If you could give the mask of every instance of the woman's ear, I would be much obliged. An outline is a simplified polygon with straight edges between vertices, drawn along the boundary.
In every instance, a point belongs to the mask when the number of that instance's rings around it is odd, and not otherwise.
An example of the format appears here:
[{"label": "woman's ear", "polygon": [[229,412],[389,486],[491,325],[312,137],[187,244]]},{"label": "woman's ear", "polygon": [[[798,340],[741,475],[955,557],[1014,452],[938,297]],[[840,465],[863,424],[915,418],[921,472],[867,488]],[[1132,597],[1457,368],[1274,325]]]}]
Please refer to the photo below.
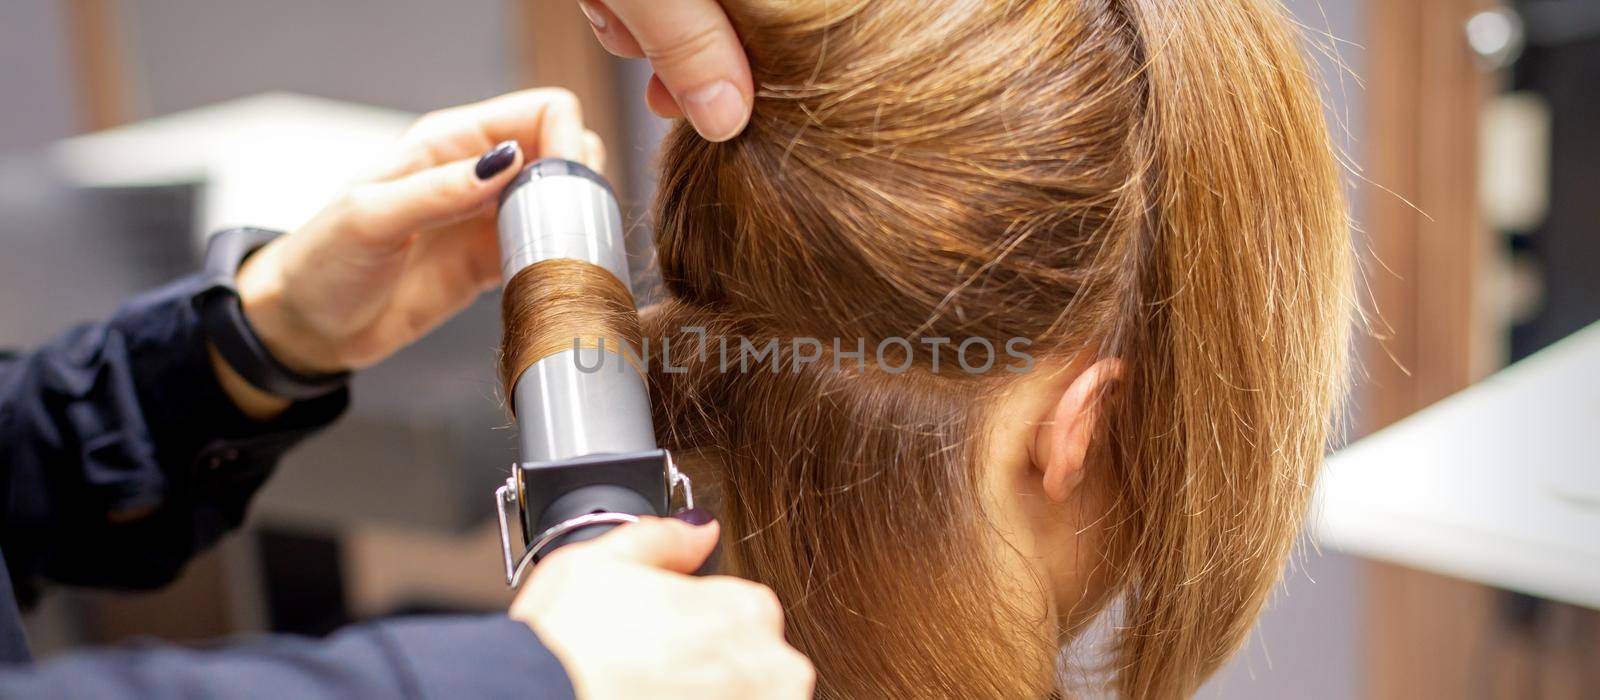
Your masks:
[{"label": "woman's ear", "polygon": [[1074,378],[1041,418],[1037,427],[1031,451],[1034,467],[1041,472],[1043,491],[1054,502],[1064,502],[1083,481],[1086,475],[1086,463],[1090,442],[1097,432],[1097,423],[1101,415],[1100,405],[1113,383],[1121,378],[1122,366],[1120,359],[1099,359]]}]

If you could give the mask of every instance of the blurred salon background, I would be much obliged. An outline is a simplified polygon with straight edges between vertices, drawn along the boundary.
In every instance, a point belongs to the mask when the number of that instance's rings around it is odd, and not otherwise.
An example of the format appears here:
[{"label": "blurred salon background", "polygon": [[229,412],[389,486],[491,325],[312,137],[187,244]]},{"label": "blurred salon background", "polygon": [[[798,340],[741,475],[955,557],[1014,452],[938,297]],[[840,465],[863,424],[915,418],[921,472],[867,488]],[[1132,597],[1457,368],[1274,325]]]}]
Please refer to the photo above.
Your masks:
[{"label": "blurred salon background", "polygon": [[[1365,321],[1344,449],[1331,460],[1305,548],[1247,648],[1203,692],[1214,698],[1600,698],[1600,325],[1600,165],[1600,2],[1589,0],[1286,0],[1316,57],[1337,142],[1345,152],[1362,253]],[[648,255],[647,211],[656,146],[667,126],[641,103],[648,68],[605,55],[572,0],[0,0],[0,347],[28,348],[75,322],[102,317],[125,297],[197,268],[206,233],[231,224],[294,228],[421,113],[534,85],[574,89],[609,149],[609,174],[623,198],[636,253]],[[350,414],[289,457],[256,502],[246,529],[194,563],[175,587],[147,595],[51,589],[28,617],[29,633],[39,656],[146,635],[180,642],[259,630],[321,634],[349,621],[399,613],[501,609],[510,597],[501,580],[490,495],[516,453],[493,387],[498,300],[487,297],[440,332],[356,378]]]}]

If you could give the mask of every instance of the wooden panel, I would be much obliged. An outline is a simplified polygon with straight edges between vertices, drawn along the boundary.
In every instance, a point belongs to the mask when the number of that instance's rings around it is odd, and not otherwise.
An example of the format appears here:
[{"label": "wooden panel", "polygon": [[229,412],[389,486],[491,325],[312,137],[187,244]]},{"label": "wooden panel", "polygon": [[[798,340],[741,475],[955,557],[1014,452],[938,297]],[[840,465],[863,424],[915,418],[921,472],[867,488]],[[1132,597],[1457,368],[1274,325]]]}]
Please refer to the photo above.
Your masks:
[{"label": "wooden panel", "polygon": [[113,0],[67,0],[62,5],[72,53],[81,126],[84,131],[99,130],[124,123],[130,115],[127,80],[123,66],[122,41],[117,25],[116,4]]},{"label": "wooden panel", "polygon": [[628,183],[629,161],[635,151],[627,133],[618,81],[618,60],[605,51],[594,37],[585,17],[572,0],[518,0],[515,5],[512,42],[522,87],[557,86],[572,90],[582,102],[586,123],[606,144],[608,156],[605,174],[619,193],[632,193]]},{"label": "wooden panel", "polygon": [[[1477,196],[1479,116],[1497,77],[1480,68],[1462,36],[1466,19],[1488,5],[1484,0],[1375,0],[1369,3],[1369,180],[1387,191],[1372,191],[1364,218],[1373,256],[1367,274],[1377,312],[1376,336],[1362,348],[1361,428],[1365,433],[1381,428],[1463,388],[1493,371],[1494,348],[1505,329],[1496,328],[1483,301],[1494,237],[1482,221]],[[1594,665],[1600,616],[1571,607],[1514,597],[1481,585],[1391,565],[1369,564],[1365,695],[1375,699],[1582,697],[1600,685]],[[1531,619],[1519,620],[1511,611],[1525,605]]]},{"label": "wooden panel", "polygon": [[1373,300],[1373,335],[1361,348],[1360,431],[1370,433],[1415,411],[1414,380],[1410,369],[1417,366],[1418,340],[1414,331],[1417,302],[1414,286],[1418,221],[1423,217],[1405,197],[1416,197],[1420,123],[1405,117],[1416,109],[1418,99],[1416,70],[1392,65],[1395,56],[1408,54],[1421,11],[1419,2],[1378,2],[1368,6],[1371,15],[1368,90],[1372,115],[1369,128],[1372,147],[1367,150],[1368,177],[1379,185],[1369,195],[1365,216],[1370,259],[1362,259]]},{"label": "wooden panel", "polygon": [[[1371,99],[1369,177],[1388,192],[1373,191],[1365,217],[1373,257],[1367,271],[1377,312],[1376,339],[1362,349],[1362,364],[1367,373],[1362,390],[1361,428],[1376,430],[1470,384],[1484,373],[1476,352],[1489,332],[1476,305],[1476,284],[1489,238],[1476,213],[1477,117],[1490,80],[1475,64],[1460,30],[1477,6],[1477,0],[1414,0],[1369,3],[1369,94]],[[1366,661],[1367,695],[1372,698],[1479,697],[1485,677],[1472,668],[1493,634],[1493,592],[1486,587],[1390,565],[1369,564]]]},{"label": "wooden panel", "polygon": [[1460,31],[1480,0],[1417,0],[1371,3],[1369,94],[1371,99],[1369,179],[1388,192],[1373,191],[1365,217],[1373,257],[1367,271],[1377,311],[1376,329],[1379,339],[1363,348],[1362,361],[1366,376],[1363,387],[1362,428],[1369,433],[1459,390],[1496,369],[1487,365],[1497,329],[1488,322],[1479,295],[1492,240],[1481,219],[1476,197],[1479,111],[1491,92],[1493,76],[1477,67]]}]

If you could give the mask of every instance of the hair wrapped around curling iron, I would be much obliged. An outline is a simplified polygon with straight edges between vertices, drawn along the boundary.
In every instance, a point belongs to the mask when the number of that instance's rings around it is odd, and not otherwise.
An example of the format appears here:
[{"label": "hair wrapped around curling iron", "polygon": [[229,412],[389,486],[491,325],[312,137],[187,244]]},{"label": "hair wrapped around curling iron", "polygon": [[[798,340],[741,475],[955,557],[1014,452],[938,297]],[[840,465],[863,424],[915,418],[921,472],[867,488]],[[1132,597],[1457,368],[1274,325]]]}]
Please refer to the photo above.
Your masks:
[{"label": "hair wrapped around curling iron", "polygon": [[505,397],[513,396],[516,380],[529,367],[540,360],[564,351],[582,349],[607,350],[618,353],[631,362],[636,362],[640,352],[641,334],[638,315],[631,292],[625,284],[606,269],[585,261],[563,258],[554,258],[537,262],[522,269],[507,283],[502,296],[503,339],[499,367],[500,380]]}]

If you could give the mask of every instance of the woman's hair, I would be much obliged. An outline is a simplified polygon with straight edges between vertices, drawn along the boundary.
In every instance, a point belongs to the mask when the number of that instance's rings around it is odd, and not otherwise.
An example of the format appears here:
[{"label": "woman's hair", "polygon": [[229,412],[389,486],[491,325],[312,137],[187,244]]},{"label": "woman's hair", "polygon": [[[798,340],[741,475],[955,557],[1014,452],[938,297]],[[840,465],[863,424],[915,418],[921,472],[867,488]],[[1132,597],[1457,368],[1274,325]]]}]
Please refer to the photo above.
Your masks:
[{"label": "woman's hair", "polygon": [[503,340],[498,369],[508,411],[514,413],[515,406],[511,400],[517,379],[535,362],[563,351],[584,348],[623,353],[626,360],[636,359],[642,350],[640,323],[631,291],[615,274],[595,264],[570,258],[551,258],[532,263],[519,271],[505,284],[502,309]]},{"label": "woman's hair", "polygon": [[[1187,696],[1241,645],[1293,548],[1343,381],[1350,278],[1347,212],[1317,93],[1288,20],[1271,0],[831,0],[731,0],[725,4],[750,55],[758,95],[744,134],[726,143],[706,143],[681,123],[665,142],[656,216],[659,260],[669,300],[645,313],[644,337],[670,340],[671,363],[650,363],[658,436],[716,487],[733,569],[776,590],[787,606],[789,639],[818,665],[821,697],[1013,698],[1061,693],[1055,620],[1031,619],[1021,597],[1046,594],[1002,576],[996,528],[984,505],[983,462],[996,401],[1031,375],[1001,369],[972,373],[982,354],[957,367],[956,345],[975,338],[998,350],[1017,337],[1037,364],[1117,357],[1124,372],[1102,402],[1089,479],[1103,511],[1089,514],[1105,535],[1088,563],[1117,599],[1110,684],[1125,698]],[[753,366],[724,361],[718,338],[737,349],[773,352]],[[1112,602],[1098,597],[1070,611],[1093,614]]]}]

